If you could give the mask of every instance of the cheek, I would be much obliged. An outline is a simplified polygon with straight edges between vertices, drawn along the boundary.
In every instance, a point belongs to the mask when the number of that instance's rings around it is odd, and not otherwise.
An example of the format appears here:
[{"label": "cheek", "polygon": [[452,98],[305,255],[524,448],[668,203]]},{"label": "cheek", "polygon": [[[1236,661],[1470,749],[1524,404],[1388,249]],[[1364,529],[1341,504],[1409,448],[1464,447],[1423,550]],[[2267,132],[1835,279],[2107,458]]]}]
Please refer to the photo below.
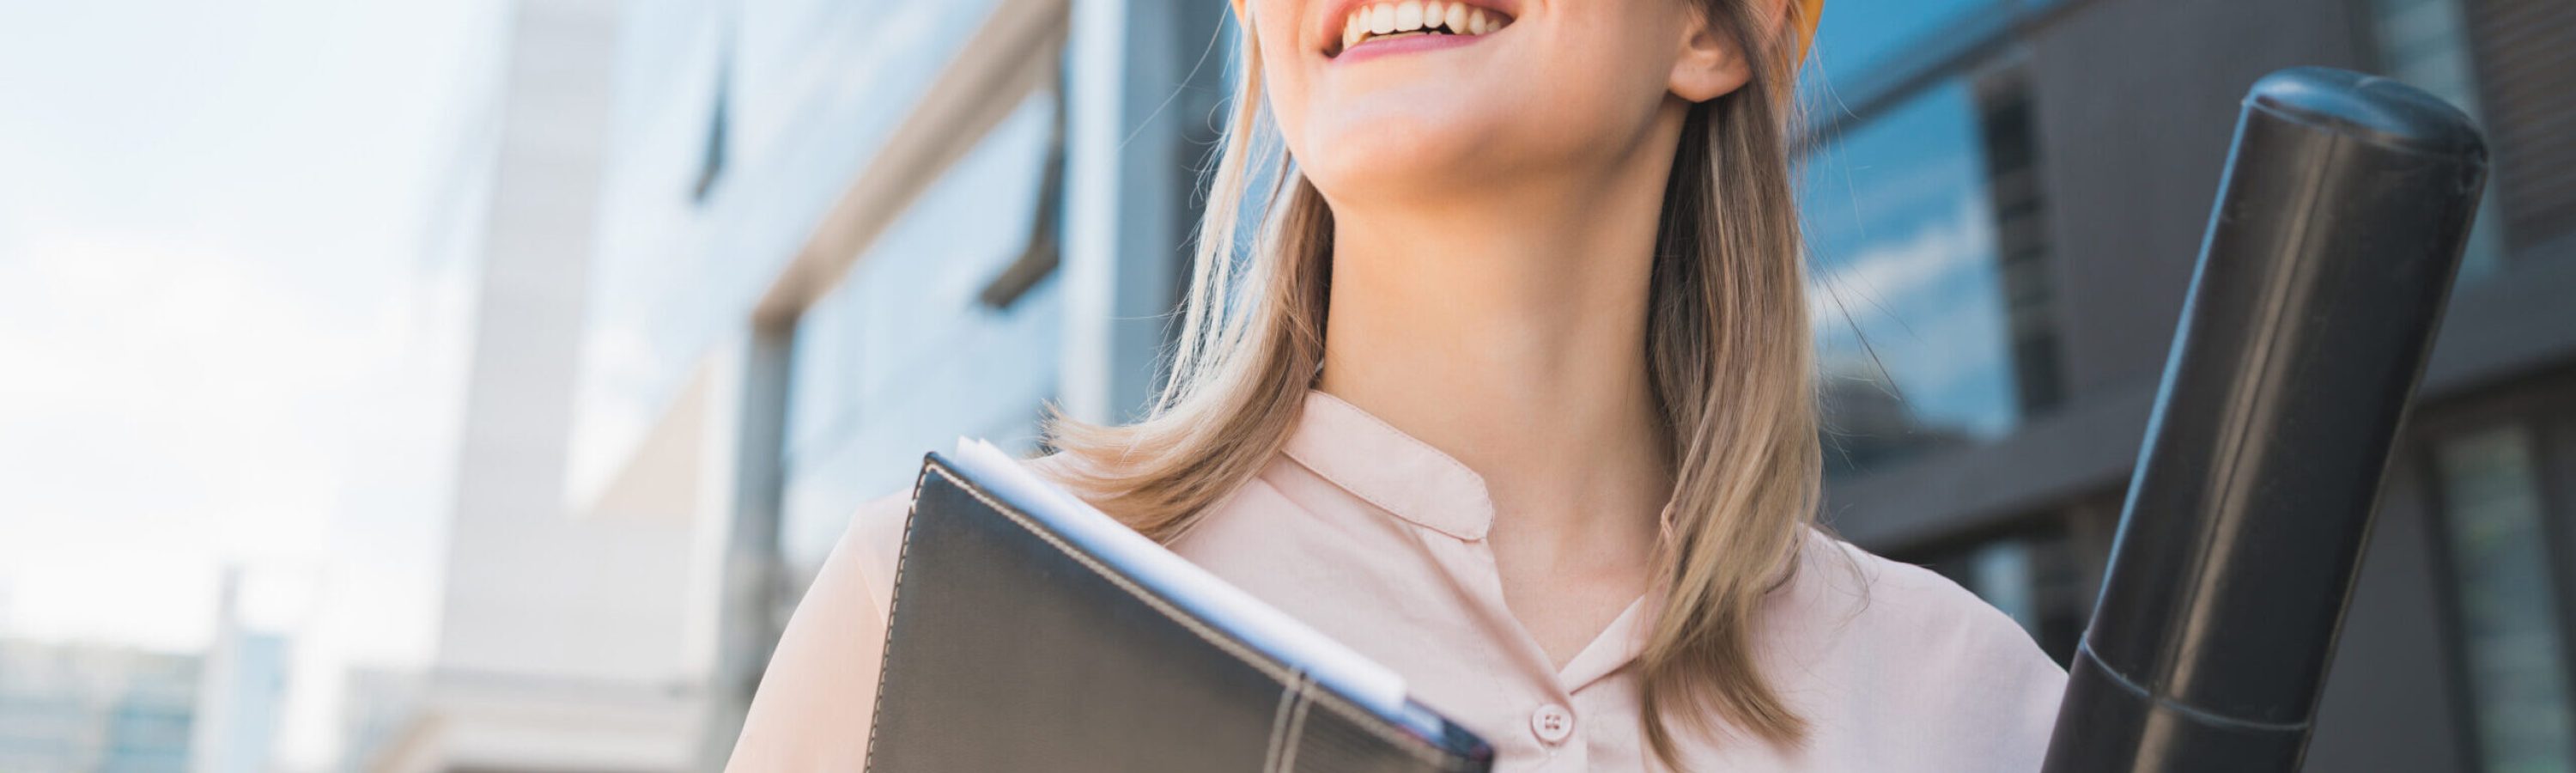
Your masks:
[{"label": "cheek", "polygon": [[1294,52],[1282,52],[1265,50],[1262,54],[1262,99],[1273,123],[1294,153],[1302,160],[1307,156],[1296,152],[1303,147],[1306,123],[1314,112],[1308,96],[1308,74],[1301,69],[1304,64]]},{"label": "cheek", "polygon": [[1262,99],[1274,123],[1293,148],[1310,111],[1307,96],[1310,63],[1293,20],[1302,18],[1306,4],[1322,0],[1250,0],[1245,7],[1252,13],[1254,38],[1260,42],[1258,54],[1263,92],[1255,98]]},{"label": "cheek", "polygon": [[1544,71],[1530,74],[1532,121],[1551,136],[1582,140],[1589,144],[1614,146],[1644,135],[1668,94],[1677,43],[1670,23],[1634,7],[1641,4],[1602,2],[1569,10],[1548,41]]}]

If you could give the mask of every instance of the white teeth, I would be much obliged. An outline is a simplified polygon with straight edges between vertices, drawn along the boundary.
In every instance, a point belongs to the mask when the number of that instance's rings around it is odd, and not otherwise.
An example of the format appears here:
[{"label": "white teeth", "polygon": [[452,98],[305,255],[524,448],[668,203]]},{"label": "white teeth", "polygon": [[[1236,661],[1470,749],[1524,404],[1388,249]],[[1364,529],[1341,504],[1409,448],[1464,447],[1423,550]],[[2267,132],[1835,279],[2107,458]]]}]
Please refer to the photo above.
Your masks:
[{"label": "white teeth", "polygon": [[1405,0],[1394,3],[1381,3],[1354,10],[1346,20],[1341,48],[1346,50],[1376,36],[1438,30],[1457,35],[1482,35],[1502,28],[1507,23],[1504,17],[1456,0]]}]

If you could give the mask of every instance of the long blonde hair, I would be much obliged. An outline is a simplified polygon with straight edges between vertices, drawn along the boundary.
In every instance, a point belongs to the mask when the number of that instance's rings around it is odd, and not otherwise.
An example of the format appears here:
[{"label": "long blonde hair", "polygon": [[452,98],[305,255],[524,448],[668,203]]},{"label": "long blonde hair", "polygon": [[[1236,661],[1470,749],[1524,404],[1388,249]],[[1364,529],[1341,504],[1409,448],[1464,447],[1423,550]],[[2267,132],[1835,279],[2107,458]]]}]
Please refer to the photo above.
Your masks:
[{"label": "long blonde hair", "polygon": [[[1761,598],[1793,574],[1818,499],[1821,472],[1800,232],[1789,167],[1789,97],[1798,48],[1773,31],[1801,29],[1797,18],[1766,31],[1752,0],[1695,0],[1717,34],[1731,36],[1753,70],[1744,88],[1689,108],[1664,200],[1651,281],[1645,352],[1677,471],[1669,522],[1658,555],[1658,580],[1668,597],[1638,660],[1646,739],[1666,765],[1681,769],[1673,723],[1706,733],[1730,725],[1767,742],[1795,745],[1807,729],[1760,669],[1753,640]],[[1246,24],[1238,54],[1241,67],[1200,228],[1169,378],[1145,419],[1108,427],[1056,418],[1050,444],[1075,457],[1078,482],[1109,512],[1150,537],[1170,541],[1261,470],[1285,444],[1323,361],[1334,221],[1320,193],[1295,170],[1263,105],[1259,45]],[[1249,233],[1241,223],[1247,203],[1261,212]]]}]

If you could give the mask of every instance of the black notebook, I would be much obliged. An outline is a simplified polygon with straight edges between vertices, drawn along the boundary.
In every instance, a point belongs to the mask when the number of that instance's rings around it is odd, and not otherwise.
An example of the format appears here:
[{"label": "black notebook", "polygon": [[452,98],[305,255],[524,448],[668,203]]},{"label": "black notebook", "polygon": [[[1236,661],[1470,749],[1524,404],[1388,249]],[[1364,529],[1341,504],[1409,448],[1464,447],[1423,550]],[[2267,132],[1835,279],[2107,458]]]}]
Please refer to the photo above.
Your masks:
[{"label": "black notebook", "polygon": [[931,454],[924,462],[898,563],[868,755],[868,770],[895,773],[955,771],[1061,771],[1065,773],[1202,773],[1294,771],[1369,773],[1485,771],[1493,751],[1477,737],[1412,700],[1398,675],[1189,563],[1034,475],[1013,458],[980,441],[965,441],[955,455]]}]

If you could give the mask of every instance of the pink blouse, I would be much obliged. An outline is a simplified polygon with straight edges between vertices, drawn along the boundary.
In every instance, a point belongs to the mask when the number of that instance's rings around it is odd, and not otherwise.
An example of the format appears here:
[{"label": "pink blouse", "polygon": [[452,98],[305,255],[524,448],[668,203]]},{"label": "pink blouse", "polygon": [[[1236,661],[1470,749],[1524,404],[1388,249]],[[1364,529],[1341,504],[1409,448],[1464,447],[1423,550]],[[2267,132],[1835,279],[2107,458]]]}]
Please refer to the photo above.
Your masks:
[{"label": "pink blouse", "polygon": [[[1632,668],[1657,601],[1640,598],[1560,670],[1506,608],[1487,535],[1495,512],[1481,477],[1463,464],[1335,397],[1313,392],[1282,455],[1172,546],[1178,553],[1402,673],[1416,698],[1476,731],[1497,749],[1499,772],[1662,770],[1644,741]],[[1680,735],[1694,771],[2035,771],[2045,750],[2066,675],[2010,619],[1937,573],[1876,557],[1819,533],[1811,533],[1801,571],[1762,610],[1759,652],[1767,675],[1812,729],[1799,748],[1775,748],[1745,736]],[[864,758],[887,601],[908,499],[894,495],[863,507],[787,627],[729,764],[732,771],[858,770]]]}]

